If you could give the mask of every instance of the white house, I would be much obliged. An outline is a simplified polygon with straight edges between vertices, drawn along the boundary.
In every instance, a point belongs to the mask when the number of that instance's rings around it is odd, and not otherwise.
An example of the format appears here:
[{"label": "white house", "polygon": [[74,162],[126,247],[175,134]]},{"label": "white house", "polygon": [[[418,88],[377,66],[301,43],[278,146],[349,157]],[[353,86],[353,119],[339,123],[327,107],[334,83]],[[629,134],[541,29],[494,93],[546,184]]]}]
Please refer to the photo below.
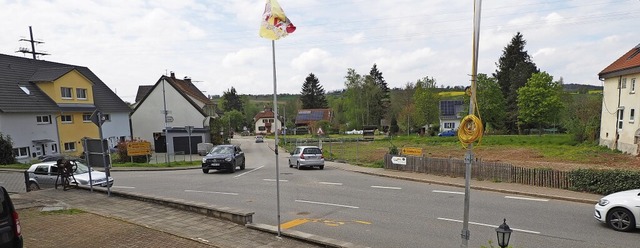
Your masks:
[{"label": "white house", "polygon": [[278,119],[274,117],[274,113],[271,108],[266,107],[254,116],[254,132],[257,134],[269,134],[273,133],[278,129],[282,129],[282,122]]},{"label": "white house", "polygon": [[629,154],[638,155],[640,148],[640,121],[636,121],[636,116],[640,107],[640,92],[637,92],[637,84],[640,79],[640,45],[637,45],[604,69],[598,74],[603,83],[603,96],[600,131],[600,145],[606,146]]},{"label": "white house", "polygon": [[440,114],[439,118],[440,126],[440,132],[447,130],[458,130],[461,120],[463,116],[459,115],[464,108],[463,101],[459,100],[441,100],[440,103]]},{"label": "white house", "polygon": [[164,75],[152,86],[140,86],[138,95],[144,95],[137,103],[130,118],[134,138],[151,142],[153,148],[156,152],[172,154],[178,152],[197,154],[197,143],[210,142],[209,123],[210,118],[216,118],[215,105],[191,82],[190,78],[177,79],[172,71],[169,77]]}]

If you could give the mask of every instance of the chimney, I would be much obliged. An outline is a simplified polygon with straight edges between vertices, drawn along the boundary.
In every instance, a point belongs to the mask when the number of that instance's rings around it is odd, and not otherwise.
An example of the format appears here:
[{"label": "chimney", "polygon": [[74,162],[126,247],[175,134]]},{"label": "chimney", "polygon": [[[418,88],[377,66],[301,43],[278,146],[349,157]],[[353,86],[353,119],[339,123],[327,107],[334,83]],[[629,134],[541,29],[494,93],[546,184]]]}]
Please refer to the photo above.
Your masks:
[{"label": "chimney", "polygon": [[170,77],[173,79],[175,79],[175,74],[172,70],[170,73]]},{"label": "chimney", "polygon": [[185,76],[183,80],[189,83],[191,83],[191,78],[187,76]]}]

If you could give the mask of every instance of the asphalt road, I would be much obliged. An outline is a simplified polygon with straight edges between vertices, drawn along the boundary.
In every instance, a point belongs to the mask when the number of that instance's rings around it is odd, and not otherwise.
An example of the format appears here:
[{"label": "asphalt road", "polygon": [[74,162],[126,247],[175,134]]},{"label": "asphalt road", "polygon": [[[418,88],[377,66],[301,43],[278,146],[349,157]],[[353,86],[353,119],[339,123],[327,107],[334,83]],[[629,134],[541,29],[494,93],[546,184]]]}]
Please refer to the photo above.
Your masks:
[{"label": "asphalt road", "polygon": [[[280,196],[280,222],[283,227],[373,247],[460,247],[464,197],[462,188],[428,184],[367,175],[336,169],[328,165],[324,170],[312,169],[298,170],[287,166],[286,154],[281,153],[279,162]],[[517,196],[474,190],[471,194],[469,247],[488,246],[488,240],[495,240],[495,229],[505,217],[514,232],[510,243],[515,247],[637,247],[640,240],[639,231],[628,233],[616,232],[598,223],[593,217],[593,205],[538,198]],[[241,145],[246,154],[246,169],[232,174],[224,172],[212,172],[205,174],[200,170],[159,171],[149,172],[111,172],[116,181],[115,189],[213,204],[222,207],[232,207],[255,211],[254,222],[274,225],[278,224],[275,158],[272,140],[256,144],[251,137],[231,141]]]}]

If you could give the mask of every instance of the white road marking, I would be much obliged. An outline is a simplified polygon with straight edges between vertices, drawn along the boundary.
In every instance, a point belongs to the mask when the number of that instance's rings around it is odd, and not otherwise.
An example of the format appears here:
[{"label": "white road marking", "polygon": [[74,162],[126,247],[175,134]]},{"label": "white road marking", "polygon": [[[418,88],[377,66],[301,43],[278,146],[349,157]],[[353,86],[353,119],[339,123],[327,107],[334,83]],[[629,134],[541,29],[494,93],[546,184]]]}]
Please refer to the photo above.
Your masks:
[{"label": "white road marking", "polygon": [[375,188],[386,189],[390,189],[399,190],[403,188],[398,187],[393,187],[381,186],[377,186],[373,185],[375,186],[371,186],[371,188]]},{"label": "white road marking", "polygon": [[221,192],[204,191],[190,190],[185,190],[185,192],[201,193],[214,194],[232,195],[240,195],[237,193]]},{"label": "white road marking", "polygon": [[343,205],[330,203],[318,202],[302,200],[294,200],[297,202],[306,203],[322,205],[334,206],[341,207],[356,209],[360,208],[356,206]]},{"label": "white road marking", "polygon": [[465,195],[464,194],[466,193],[462,192],[449,191],[433,190],[432,190],[432,192],[437,193],[455,194]]},{"label": "white road marking", "polygon": [[115,188],[120,188],[129,189],[133,189],[136,187],[128,186],[117,186],[115,185],[110,187]]},{"label": "white road marking", "polygon": [[[265,181],[276,182],[276,179],[262,179]],[[281,182],[288,182],[288,180],[281,180],[283,179],[279,180]]]},{"label": "white road marking", "polygon": [[332,185],[343,185],[343,183],[326,182],[318,182],[319,184]]},{"label": "white road marking", "polygon": [[248,171],[237,175],[235,176],[234,177],[234,178],[238,178],[239,177],[255,171],[264,167],[265,166],[261,166],[259,167],[258,167],[254,169]]},{"label": "white road marking", "polygon": [[[511,228],[512,230],[522,232],[534,234],[540,234],[540,232],[528,230],[513,228]],[[490,227],[494,228],[498,228],[498,226],[494,225],[480,223],[474,222],[469,222],[469,224],[473,224],[474,225]],[[437,218],[438,220],[442,220],[447,221],[460,223],[464,222],[462,220],[458,220],[445,218]]]},{"label": "white road marking", "polygon": [[524,197],[510,196],[505,196],[505,198],[512,199],[524,200],[535,201],[548,202],[549,200],[550,199],[533,198]]}]

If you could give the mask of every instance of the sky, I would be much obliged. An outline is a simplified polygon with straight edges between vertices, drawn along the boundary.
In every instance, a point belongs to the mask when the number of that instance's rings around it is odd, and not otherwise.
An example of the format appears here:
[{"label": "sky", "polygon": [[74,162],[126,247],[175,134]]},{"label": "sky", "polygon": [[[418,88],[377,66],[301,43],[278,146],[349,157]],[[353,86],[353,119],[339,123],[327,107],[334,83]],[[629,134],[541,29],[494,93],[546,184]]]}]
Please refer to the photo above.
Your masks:
[{"label": "sky", "polygon": [[[34,39],[45,42],[36,46],[36,51],[50,54],[39,59],[88,67],[125,101],[134,103],[138,85],[153,85],[164,75],[174,72],[177,78],[189,77],[205,95],[220,95],[234,87],[238,94],[274,94],[273,55],[276,67],[276,92],[298,94],[307,76],[313,72],[326,92],[344,89],[346,75],[349,68],[365,76],[375,63],[390,88],[401,88],[424,77],[434,78],[439,86],[469,86],[472,60],[473,0],[278,0],[286,15],[297,28],[295,32],[275,42],[275,54],[270,41],[258,36],[265,0],[151,0],[0,0],[0,24],[4,34],[0,36],[0,53],[28,57],[32,54],[15,53],[21,47],[30,48],[30,44],[19,39],[29,39],[29,25],[33,30]],[[566,83],[601,85],[597,74],[615,60],[640,43],[640,0],[522,0],[518,1],[484,0],[481,6],[478,73],[493,74],[503,50],[518,31],[526,41],[525,49],[539,69]]]}]

